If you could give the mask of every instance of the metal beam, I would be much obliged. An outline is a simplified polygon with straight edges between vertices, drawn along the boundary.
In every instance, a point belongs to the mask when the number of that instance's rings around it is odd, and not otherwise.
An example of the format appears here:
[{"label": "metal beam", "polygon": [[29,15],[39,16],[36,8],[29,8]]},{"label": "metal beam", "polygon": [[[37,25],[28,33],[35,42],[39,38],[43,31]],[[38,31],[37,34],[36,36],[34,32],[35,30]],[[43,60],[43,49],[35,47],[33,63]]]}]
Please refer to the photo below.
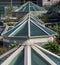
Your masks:
[{"label": "metal beam", "polygon": [[25,53],[24,58],[24,65],[31,65],[31,48],[28,44],[26,47],[25,45],[24,55]]}]

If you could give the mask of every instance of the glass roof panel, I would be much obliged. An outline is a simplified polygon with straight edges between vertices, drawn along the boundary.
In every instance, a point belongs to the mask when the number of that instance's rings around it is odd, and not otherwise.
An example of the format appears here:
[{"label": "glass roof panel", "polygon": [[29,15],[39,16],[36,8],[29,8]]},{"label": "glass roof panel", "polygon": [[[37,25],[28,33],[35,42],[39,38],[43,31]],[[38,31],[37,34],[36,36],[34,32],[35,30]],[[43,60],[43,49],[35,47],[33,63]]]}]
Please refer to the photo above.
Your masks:
[{"label": "glass roof panel", "polygon": [[30,19],[35,22],[35,23],[39,25],[40,24],[44,25],[43,24],[43,22],[36,18],[32,17]]},{"label": "glass roof panel", "polygon": [[57,34],[55,32],[50,29],[46,27],[41,26],[41,28],[42,28],[48,33],[51,35],[53,34]]},{"label": "glass roof panel", "polygon": [[46,61],[38,54],[37,54],[33,49],[31,54],[33,55],[31,55],[32,65],[51,65]]},{"label": "glass roof panel", "polygon": [[30,30],[31,36],[42,36],[47,35],[45,32],[35,25],[31,22],[30,23]]},{"label": "glass roof panel", "polygon": [[28,36],[28,21],[26,24],[21,27],[20,28],[19,30],[15,32],[14,36]]},{"label": "glass roof panel", "polygon": [[60,59],[59,59],[56,57],[48,53],[43,51],[46,55],[58,65],[60,65]]},{"label": "glass roof panel", "polygon": [[24,50],[12,60],[9,65],[24,65]]},{"label": "glass roof panel", "polygon": [[46,27],[41,25],[43,23],[40,23],[37,19],[33,18],[35,19],[31,18],[31,20],[32,20],[40,27],[44,30],[49,34],[51,35],[56,33],[50,29]]},{"label": "glass roof panel", "polygon": [[[27,2],[27,4],[25,3],[26,5],[24,5],[24,6],[23,5],[21,6],[22,8],[20,8],[20,9],[18,8],[19,10],[16,10],[17,12],[29,12],[29,8],[30,8],[30,11],[45,11],[46,9],[42,7],[39,7],[39,6],[31,2]],[[22,6],[23,6],[23,7]]]}]

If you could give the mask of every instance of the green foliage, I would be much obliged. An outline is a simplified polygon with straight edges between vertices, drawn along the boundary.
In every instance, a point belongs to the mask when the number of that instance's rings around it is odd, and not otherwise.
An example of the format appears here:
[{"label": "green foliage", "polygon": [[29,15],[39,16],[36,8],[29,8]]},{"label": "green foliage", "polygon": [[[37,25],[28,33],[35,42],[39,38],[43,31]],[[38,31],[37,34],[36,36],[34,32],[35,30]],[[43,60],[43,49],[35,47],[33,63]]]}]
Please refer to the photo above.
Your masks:
[{"label": "green foliage", "polygon": [[10,48],[13,48],[19,45],[15,40],[10,46]]},{"label": "green foliage", "polygon": [[57,33],[57,37],[60,38],[60,24],[56,24],[56,25],[51,26],[53,25],[47,25],[47,27],[53,30]]},{"label": "green foliage", "polygon": [[40,16],[37,17],[40,19],[44,22],[46,22],[47,21],[47,17],[44,15]]},{"label": "green foliage", "polygon": [[14,22],[8,22],[7,25],[9,26],[13,26],[14,24]]},{"label": "green foliage", "polygon": [[1,55],[9,50],[8,48],[0,47],[0,55]]},{"label": "green foliage", "polygon": [[3,21],[7,23],[8,22],[17,22],[19,20],[17,19],[11,19],[8,17],[6,17],[8,18]]},{"label": "green foliage", "polygon": [[53,42],[47,42],[49,43],[42,46],[42,47],[54,53],[59,53],[60,51],[60,45],[55,41]]},{"label": "green foliage", "polygon": [[48,21],[47,20],[47,17],[46,16],[43,16],[39,18],[44,22]]}]

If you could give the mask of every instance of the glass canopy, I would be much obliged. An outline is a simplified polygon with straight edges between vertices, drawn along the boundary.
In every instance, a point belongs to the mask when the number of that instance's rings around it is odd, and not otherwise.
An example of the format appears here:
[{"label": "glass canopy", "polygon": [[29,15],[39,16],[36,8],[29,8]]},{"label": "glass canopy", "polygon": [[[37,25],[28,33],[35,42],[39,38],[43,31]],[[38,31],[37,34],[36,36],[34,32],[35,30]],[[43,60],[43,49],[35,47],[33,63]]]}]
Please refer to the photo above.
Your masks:
[{"label": "glass canopy", "polygon": [[[22,45],[21,44],[21,48],[20,46],[13,54],[11,54],[1,65],[7,64],[5,65],[60,65],[60,57],[50,52],[45,49],[44,49],[37,44],[31,45],[33,44],[29,45],[24,45],[26,46]],[[10,61],[10,59],[11,59],[11,60]]]},{"label": "glass canopy", "polygon": [[29,1],[30,2],[28,2],[24,4],[20,7],[13,12],[24,12],[37,11],[45,11],[47,10],[43,7],[41,7]]},{"label": "glass canopy", "polygon": [[56,33],[48,28],[44,26],[43,22],[30,13],[28,14],[18,22],[17,22],[13,28],[6,33],[5,32],[4,36],[13,37],[17,36],[18,37],[28,37],[26,38],[31,37],[33,37],[31,36],[36,37],[36,36],[39,37],[44,36],[55,35]]}]

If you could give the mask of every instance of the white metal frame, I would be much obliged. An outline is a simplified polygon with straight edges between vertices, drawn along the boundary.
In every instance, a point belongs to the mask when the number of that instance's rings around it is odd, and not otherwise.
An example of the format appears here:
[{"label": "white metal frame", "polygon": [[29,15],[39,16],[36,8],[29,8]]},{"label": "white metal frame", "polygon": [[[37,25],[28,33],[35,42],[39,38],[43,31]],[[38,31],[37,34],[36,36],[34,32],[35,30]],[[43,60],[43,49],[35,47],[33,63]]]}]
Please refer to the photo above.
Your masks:
[{"label": "white metal frame", "polygon": [[[25,54],[24,54],[24,65],[31,65],[31,47],[29,45],[25,46]],[[28,44],[28,43],[27,43]]]}]

